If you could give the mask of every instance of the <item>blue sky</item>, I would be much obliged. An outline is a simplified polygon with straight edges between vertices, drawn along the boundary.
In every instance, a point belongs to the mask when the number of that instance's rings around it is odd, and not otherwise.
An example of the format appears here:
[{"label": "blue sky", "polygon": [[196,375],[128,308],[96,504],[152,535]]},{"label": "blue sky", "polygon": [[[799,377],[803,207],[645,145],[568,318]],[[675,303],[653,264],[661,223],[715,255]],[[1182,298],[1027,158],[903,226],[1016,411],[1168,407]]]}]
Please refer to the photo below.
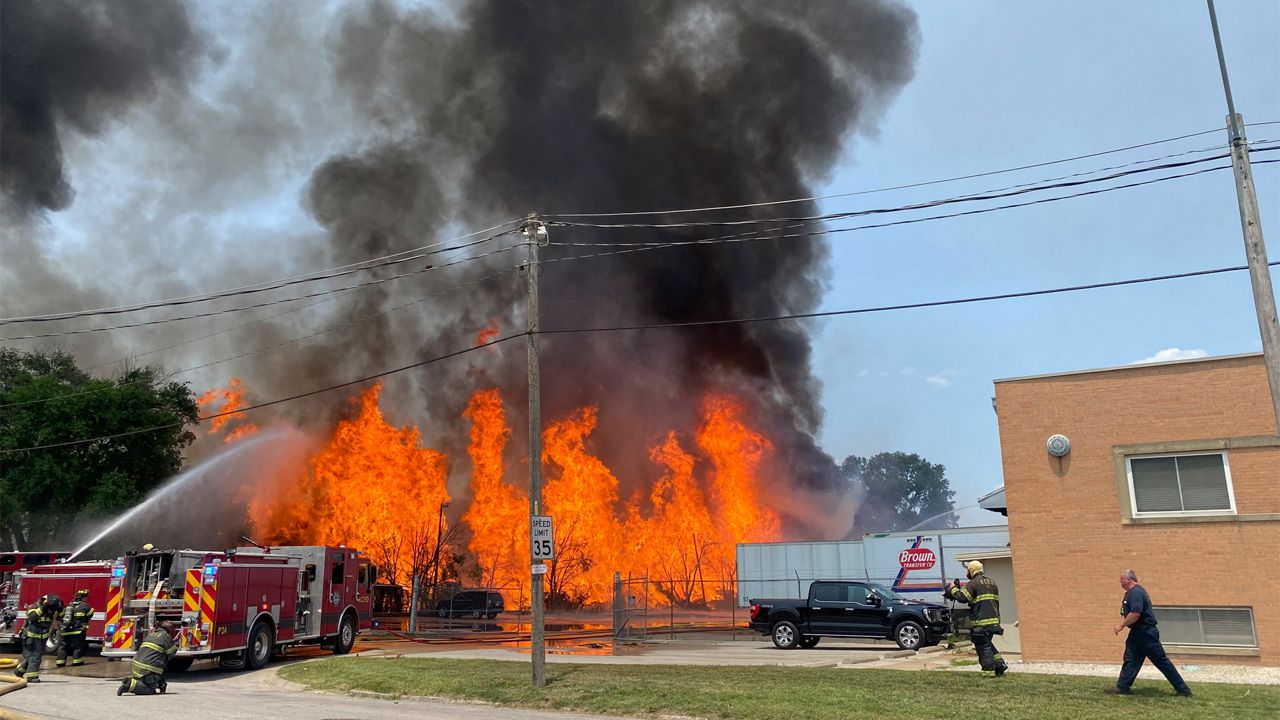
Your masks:
[{"label": "blue sky", "polygon": [[[1200,0],[1169,2],[1087,2],[917,3],[923,44],[915,78],[885,115],[877,138],[860,141],[823,191],[837,193],[995,170],[1223,127],[1226,109],[1206,7]],[[1247,273],[1029,299],[831,319],[824,322],[816,347],[815,368],[825,384],[823,446],[836,457],[890,450],[912,451],[945,465],[961,507],[1002,483],[997,419],[990,402],[995,378],[1129,364],[1173,347],[1216,355],[1258,351],[1261,347]],[[823,309],[838,309],[1043,288],[1244,264],[1244,252],[1231,174],[1223,172],[1088,198],[951,220],[833,236],[834,279]],[[1237,110],[1250,122],[1280,120],[1280,6],[1268,0],[1219,2],[1218,10]],[[1012,175],[827,202],[826,211],[890,205],[981,190],[1223,143],[1223,133]],[[1280,171],[1257,167],[1259,202],[1272,260],[1280,259]],[[1249,130],[1250,140],[1280,138],[1280,125]]]}]

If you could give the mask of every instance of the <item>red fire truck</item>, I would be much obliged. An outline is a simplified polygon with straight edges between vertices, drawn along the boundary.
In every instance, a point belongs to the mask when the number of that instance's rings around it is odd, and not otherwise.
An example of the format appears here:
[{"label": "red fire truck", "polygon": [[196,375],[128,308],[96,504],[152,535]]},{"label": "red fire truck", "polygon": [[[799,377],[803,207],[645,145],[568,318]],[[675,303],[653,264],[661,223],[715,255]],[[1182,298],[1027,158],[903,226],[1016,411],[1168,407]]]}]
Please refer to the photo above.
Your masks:
[{"label": "red fire truck", "polygon": [[0,644],[18,643],[18,621],[27,605],[23,604],[20,595],[21,580],[35,568],[66,558],[70,555],[70,551],[39,551],[35,552],[0,552]]},{"label": "red fire truck", "polygon": [[180,623],[179,649],[169,668],[183,670],[196,659],[217,658],[224,667],[259,669],[268,663],[273,653],[301,644],[318,644],[342,655],[350,651],[359,632],[371,628],[371,590],[377,571],[360,551],[340,546],[260,546],[217,552],[186,550],[153,551],[130,554],[116,560],[111,570],[106,607],[104,657],[130,658],[151,627],[164,620]]},{"label": "red fire truck", "polygon": [[[17,643],[25,617],[24,609],[37,604],[43,595],[58,595],[65,605],[70,603],[78,590],[83,589],[89,590],[87,601],[95,610],[86,632],[86,639],[91,642],[100,642],[104,641],[105,611],[111,575],[112,563],[95,561],[51,564],[35,567],[22,574],[16,607],[18,611],[12,629],[12,637],[0,636],[0,641]],[[48,646],[51,651],[55,649],[60,637],[55,632],[50,638]]]}]

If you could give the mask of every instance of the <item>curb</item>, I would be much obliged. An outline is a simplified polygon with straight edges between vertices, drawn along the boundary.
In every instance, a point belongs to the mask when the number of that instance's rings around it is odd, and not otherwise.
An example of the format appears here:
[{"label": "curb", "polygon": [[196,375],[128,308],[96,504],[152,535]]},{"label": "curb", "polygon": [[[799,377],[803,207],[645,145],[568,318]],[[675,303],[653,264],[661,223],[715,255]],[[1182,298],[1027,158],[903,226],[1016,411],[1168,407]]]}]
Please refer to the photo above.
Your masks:
[{"label": "curb", "polygon": [[397,701],[401,700],[401,696],[393,694],[387,693],[359,690],[350,690],[347,694],[352,697],[370,699],[375,699]]}]

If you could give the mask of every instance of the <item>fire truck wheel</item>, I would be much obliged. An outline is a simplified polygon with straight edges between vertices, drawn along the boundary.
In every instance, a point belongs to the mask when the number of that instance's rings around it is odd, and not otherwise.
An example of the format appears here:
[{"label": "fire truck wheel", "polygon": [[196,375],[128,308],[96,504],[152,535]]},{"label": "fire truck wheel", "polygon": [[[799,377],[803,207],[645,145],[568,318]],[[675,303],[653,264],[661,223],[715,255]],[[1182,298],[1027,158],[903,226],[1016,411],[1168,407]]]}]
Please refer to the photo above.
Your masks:
[{"label": "fire truck wheel", "polygon": [[194,658],[188,657],[175,657],[170,660],[166,668],[166,672],[185,672],[191,667],[194,661]]},{"label": "fire truck wheel", "polygon": [[244,651],[244,662],[246,669],[257,670],[266,666],[270,659],[274,646],[274,639],[272,629],[268,623],[258,620],[253,626],[249,636],[248,645]]},{"label": "fire truck wheel", "polygon": [[355,621],[352,615],[348,614],[343,617],[336,640],[333,647],[333,654],[338,655],[348,654],[354,645],[356,633],[356,626]]}]

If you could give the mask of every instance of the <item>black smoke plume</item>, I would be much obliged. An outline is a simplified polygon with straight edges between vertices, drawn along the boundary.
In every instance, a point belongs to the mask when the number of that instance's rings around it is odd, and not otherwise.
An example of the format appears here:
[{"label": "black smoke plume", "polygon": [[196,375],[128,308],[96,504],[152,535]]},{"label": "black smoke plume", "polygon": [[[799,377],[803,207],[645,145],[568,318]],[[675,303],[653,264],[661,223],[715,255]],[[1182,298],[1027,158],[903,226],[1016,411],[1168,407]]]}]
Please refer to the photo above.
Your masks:
[{"label": "black smoke plume", "polygon": [[153,96],[163,83],[180,84],[201,47],[182,4],[173,0],[113,0],[104,3],[81,0],[5,0],[0,5],[0,186],[12,210],[19,214],[39,210],[58,210],[70,205],[74,194],[63,162],[63,145],[67,131],[96,136],[108,121],[120,116],[135,103]]},{"label": "black smoke plume", "polygon": [[[339,78],[376,122],[397,118],[402,138],[362,155],[330,160],[311,177],[311,198],[348,197],[353,172],[375,175],[364,187],[384,188],[378,204],[366,195],[345,212],[330,202],[314,203],[347,260],[405,245],[390,242],[425,227],[407,200],[421,187],[455,187],[454,203],[472,223],[527,212],[618,212],[740,204],[806,196],[843,156],[852,135],[871,128],[882,107],[912,75],[916,48],[915,16],[895,2],[473,2],[448,17],[374,2],[348,15],[330,43]],[[808,323],[777,322],[599,335],[554,336],[543,340],[544,414],[550,419],[584,404],[601,403],[597,448],[620,475],[652,475],[644,450],[670,428],[693,430],[700,398],[708,391],[729,390],[749,400],[751,421],[775,439],[778,473],[815,489],[834,484],[834,464],[813,442],[821,420],[819,383],[812,373]],[[828,274],[828,248],[821,239],[795,239],[684,247],[568,261],[568,255],[600,253],[616,242],[682,241],[727,232],[713,228],[676,232],[554,228],[542,283],[544,328],[563,328],[779,315],[812,311],[821,300]],[[425,350],[462,344],[492,317],[506,319],[504,330],[518,329],[519,286],[490,287],[437,325]],[[517,408],[523,397],[524,355],[516,347],[496,376]],[[814,214],[814,203],[735,212],[734,218]],[[556,241],[597,244],[600,248],[556,247]],[[645,216],[653,223],[700,216]],[[462,378],[451,378],[444,387],[473,387]]]},{"label": "black smoke plume", "polygon": [[[915,15],[897,0],[730,1],[480,0],[423,4],[374,0],[321,15],[311,3],[227,3],[229,53],[216,74],[195,75],[205,45],[184,4],[155,1],[97,3],[3,0],[3,189],[7,204],[30,216],[65,207],[71,201],[66,138],[90,136],[167,89],[205,81],[199,96],[165,104],[131,129],[133,172],[164,175],[156,198],[137,199],[100,228],[113,256],[128,258],[117,277],[61,278],[74,288],[30,280],[10,269],[4,297],[21,301],[23,311],[67,309],[102,303],[73,293],[90,289],[120,303],[218,289],[405,250],[528,213],[619,212],[742,204],[811,196],[913,75],[918,41]],[[838,483],[834,464],[813,440],[823,418],[807,322],[775,322],[639,332],[543,336],[543,417],[550,421],[584,404],[600,404],[595,450],[629,487],[657,475],[646,450],[676,428],[692,452],[701,398],[710,391],[732,392],[748,404],[748,422],[772,438],[777,484],[823,491]],[[472,263],[376,285],[276,319],[255,312],[253,325],[145,359],[180,367],[253,352],[193,376],[206,387],[240,375],[257,401],[283,397],[468,347],[494,321],[504,335],[523,328],[522,249]],[[552,227],[542,278],[542,327],[554,329],[803,313],[817,308],[828,279],[828,246],[819,237],[689,246],[574,260],[570,257],[631,249],[614,243],[683,241],[725,234],[733,229],[626,230]],[[454,458],[453,494],[465,497],[466,399],[477,386],[501,385],[515,429],[510,472],[523,473],[525,354],[521,341],[388,378],[381,402],[396,422],[422,422],[425,441]],[[310,175],[300,199],[321,230],[220,230],[217,220],[253,203],[257,189],[295,188],[299,164]],[[98,361],[172,345],[241,322],[239,316],[73,338],[75,350]],[[644,216],[641,221],[764,218],[815,214],[814,202],[720,213]],[[330,425],[344,394],[330,393],[276,408],[305,424]],[[508,235],[475,249],[483,253],[519,241]],[[421,266],[382,268],[383,277]],[[150,285],[161,276],[175,287]]]}]

